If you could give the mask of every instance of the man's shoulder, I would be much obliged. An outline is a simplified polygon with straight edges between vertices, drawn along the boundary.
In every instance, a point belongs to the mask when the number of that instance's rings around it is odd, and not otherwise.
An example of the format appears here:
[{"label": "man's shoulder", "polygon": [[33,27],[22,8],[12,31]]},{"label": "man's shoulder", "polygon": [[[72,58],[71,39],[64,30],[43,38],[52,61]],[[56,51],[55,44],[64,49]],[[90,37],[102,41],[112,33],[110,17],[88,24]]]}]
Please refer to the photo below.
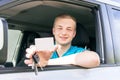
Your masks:
[{"label": "man's shoulder", "polygon": [[85,48],[75,46],[71,46],[70,50],[75,52],[78,53],[76,52],[81,52],[85,50]]},{"label": "man's shoulder", "polygon": [[83,47],[73,46],[71,46],[71,49],[85,49]]}]

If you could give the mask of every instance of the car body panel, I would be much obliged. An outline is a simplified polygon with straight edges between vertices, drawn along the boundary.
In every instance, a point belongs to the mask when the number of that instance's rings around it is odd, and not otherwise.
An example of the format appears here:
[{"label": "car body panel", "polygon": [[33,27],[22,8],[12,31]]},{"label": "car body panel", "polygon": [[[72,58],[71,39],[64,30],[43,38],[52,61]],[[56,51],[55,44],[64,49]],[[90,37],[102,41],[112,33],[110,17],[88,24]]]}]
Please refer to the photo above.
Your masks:
[{"label": "car body panel", "polygon": [[98,67],[100,68],[85,69],[72,69],[60,70],[44,71],[39,71],[39,72],[37,76],[33,73],[35,72],[22,72],[18,73],[2,74],[0,75],[0,79],[5,80],[49,80],[47,79],[52,80],[116,80],[120,79],[119,72],[120,74],[120,67]]}]

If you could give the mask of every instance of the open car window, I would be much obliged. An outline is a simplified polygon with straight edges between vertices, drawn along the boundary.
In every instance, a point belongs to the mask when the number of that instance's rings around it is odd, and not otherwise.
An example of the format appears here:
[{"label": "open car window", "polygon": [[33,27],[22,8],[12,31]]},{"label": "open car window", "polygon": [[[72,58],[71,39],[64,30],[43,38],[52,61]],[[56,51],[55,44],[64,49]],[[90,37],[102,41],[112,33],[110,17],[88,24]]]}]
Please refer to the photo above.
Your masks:
[{"label": "open car window", "polygon": [[53,23],[54,19],[58,14],[65,13],[71,14],[73,16],[77,19],[77,34],[75,38],[72,43],[72,45],[79,46],[85,48],[85,47],[89,50],[97,51],[100,56],[99,51],[96,50],[96,45],[99,45],[96,40],[96,35],[98,35],[96,32],[96,27],[97,29],[96,23],[97,25],[96,18],[96,8],[94,8],[99,6],[85,2],[80,1],[79,3],[71,1],[72,2],[62,1],[39,1],[35,0],[37,1],[23,1],[14,3],[8,4],[8,7],[10,8],[6,8],[3,6],[1,11],[0,14],[3,14],[2,17],[5,17],[8,23],[9,32],[8,33],[8,57],[5,66],[8,67],[28,67],[24,64],[25,54],[25,49],[29,47],[30,44],[34,44],[34,39],[36,38],[49,37],[53,36],[51,30],[52,32]]}]

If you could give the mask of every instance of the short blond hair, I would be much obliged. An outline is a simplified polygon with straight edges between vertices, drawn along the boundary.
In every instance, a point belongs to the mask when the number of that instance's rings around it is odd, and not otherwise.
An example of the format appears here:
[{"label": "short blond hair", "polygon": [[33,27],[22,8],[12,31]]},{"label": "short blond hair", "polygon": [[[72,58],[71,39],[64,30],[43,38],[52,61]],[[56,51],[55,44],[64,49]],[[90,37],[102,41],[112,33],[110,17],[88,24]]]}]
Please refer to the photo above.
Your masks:
[{"label": "short blond hair", "polygon": [[[75,23],[76,24],[77,20],[76,22],[76,18],[71,15],[67,14],[60,14],[58,15],[57,15],[54,21],[54,25],[53,25],[54,27],[56,20],[57,22],[57,19],[61,18],[66,19],[64,18],[68,19],[72,19]],[[74,26],[76,27],[76,25]]]}]

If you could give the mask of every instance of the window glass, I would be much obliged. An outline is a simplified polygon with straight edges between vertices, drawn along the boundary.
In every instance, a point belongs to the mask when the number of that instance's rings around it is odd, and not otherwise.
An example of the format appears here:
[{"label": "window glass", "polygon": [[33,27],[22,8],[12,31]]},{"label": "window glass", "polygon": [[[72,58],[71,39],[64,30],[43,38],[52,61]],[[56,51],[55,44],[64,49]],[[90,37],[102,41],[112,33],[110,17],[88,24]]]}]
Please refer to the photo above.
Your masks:
[{"label": "window glass", "polygon": [[120,11],[118,10],[113,9],[113,16],[114,20],[113,18],[114,26],[114,28],[116,32],[116,38],[117,36],[120,42]]},{"label": "window glass", "polygon": [[15,30],[9,29],[8,32],[8,57],[7,55],[8,59],[7,57],[7,62],[10,62],[14,64],[15,67],[16,61],[16,60],[18,53],[20,45],[21,38],[22,36],[22,32],[19,30]]},{"label": "window glass", "polygon": [[0,6],[4,5],[10,2],[15,1],[13,0],[0,0]]},{"label": "window glass", "polygon": [[112,10],[113,18],[111,23],[113,24],[111,27],[112,35],[113,39],[114,51],[115,55],[115,59],[116,63],[120,63],[120,57],[119,59],[120,55],[120,45],[118,45],[120,42],[120,11],[118,9],[114,9],[114,7]]}]

